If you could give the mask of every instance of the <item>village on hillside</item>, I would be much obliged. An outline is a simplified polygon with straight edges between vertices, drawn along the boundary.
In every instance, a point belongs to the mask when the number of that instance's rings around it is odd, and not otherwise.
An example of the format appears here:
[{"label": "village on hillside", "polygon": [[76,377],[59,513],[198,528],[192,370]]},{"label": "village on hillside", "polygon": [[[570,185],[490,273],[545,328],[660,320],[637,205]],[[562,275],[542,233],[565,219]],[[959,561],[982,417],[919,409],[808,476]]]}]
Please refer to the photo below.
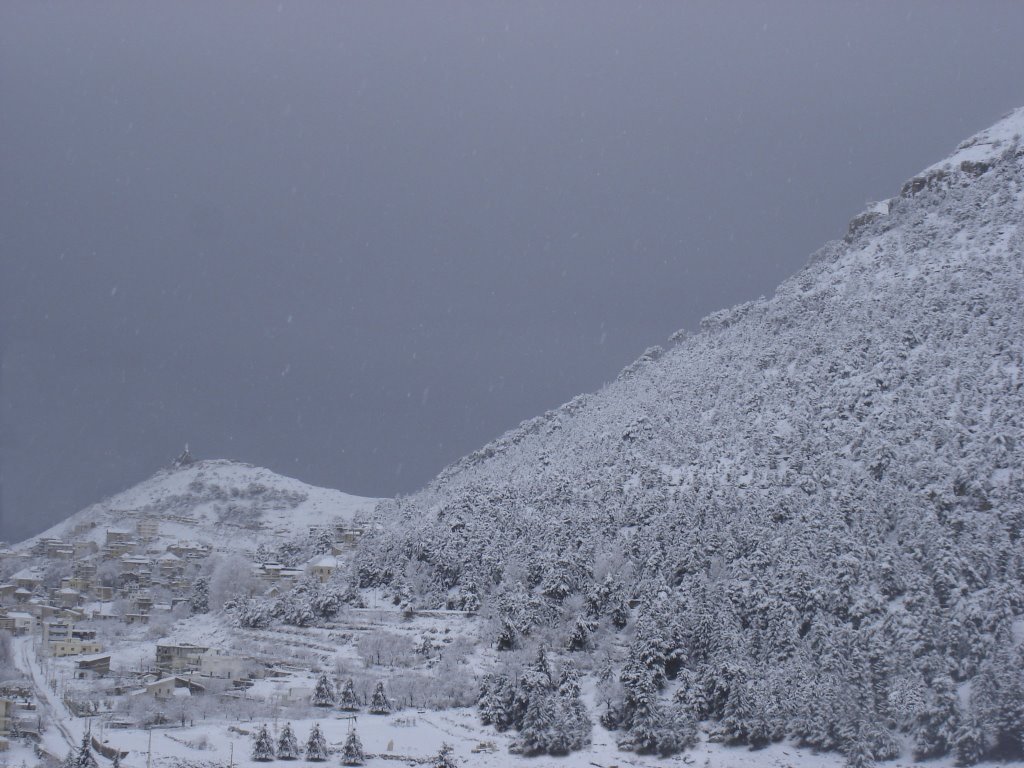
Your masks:
[{"label": "village on hillside", "polygon": [[[307,626],[238,626],[237,605],[245,601],[285,599],[303,584],[325,589],[344,583],[354,549],[365,531],[366,522],[342,519],[331,525],[310,525],[305,537],[321,550],[301,562],[282,563],[272,559],[273,547],[259,546],[244,553],[206,543],[201,529],[193,539],[167,535],[165,517],[127,512],[118,524],[98,531],[95,519],[76,524],[62,537],[41,537],[27,546],[0,548],[0,635],[5,665],[0,683],[0,763],[32,752],[33,759],[56,762],[78,754],[86,743],[98,757],[142,765],[153,761],[152,732],[161,732],[157,760],[210,759],[209,751],[224,748],[232,764],[259,758],[260,728],[265,728],[283,760],[301,722],[309,733],[298,734],[304,745],[315,724],[326,751],[342,753],[351,734],[368,749],[395,756],[413,749],[424,759],[422,734],[405,742],[388,731],[420,734],[427,712],[439,709],[433,666],[465,664],[472,650],[470,618],[457,611],[416,615],[385,599],[348,605],[330,621],[318,620]],[[467,706],[475,696],[472,674],[449,674],[448,706]],[[362,712],[392,717],[368,729],[357,725]],[[170,522],[176,532],[197,522],[180,513]],[[207,739],[211,726],[225,735],[214,748]],[[497,748],[485,741],[479,749],[489,752]],[[439,754],[444,739],[431,747]]]}]

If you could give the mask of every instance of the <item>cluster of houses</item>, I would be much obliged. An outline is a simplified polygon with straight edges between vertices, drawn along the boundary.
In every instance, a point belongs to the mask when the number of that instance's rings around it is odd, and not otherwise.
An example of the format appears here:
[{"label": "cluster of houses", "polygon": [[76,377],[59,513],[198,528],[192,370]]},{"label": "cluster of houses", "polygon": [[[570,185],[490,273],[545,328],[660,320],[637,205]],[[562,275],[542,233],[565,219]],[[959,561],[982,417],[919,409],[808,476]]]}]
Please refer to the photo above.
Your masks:
[{"label": "cluster of houses", "polygon": [[[208,544],[178,539],[167,544],[160,541],[160,521],[143,517],[132,527],[106,528],[102,546],[93,537],[65,540],[49,538],[38,541],[30,551],[0,550],[0,563],[12,562],[25,565],[0,586],[0,629],[21,635],[49,620],[118,619],[128,624],[147,624],[153,615],[171,612],[176,604],[190,600],[194,587],[193,580],[199,568],[189,567],[209,557],[213,548]],[[339,556],[352,548],[365,531],[361,526],[340,522],[329,531],[333,538],[332,551],[303,566],[291,567],[272,562],[254,563],[256,573],[272,595],[289,589],[308,573],[321,582],[327,582],[339,566]],[[58,584],[48,582],[46,572],[62,564],[66,566]],[[86,534],[91,529],[83,525],[71,533]],[[154,600],[153,593],[163,595],[163,600]],[[47,562],[47,571],[38,565]],[[116,612],[113,604],[120,601]]]},{"label": "cluster of houses", "polygon": [[[192,589],[188,566],[209,556],[211,549],[209,545],[179,540],[166,544],[159,543],[159,521],[149,518],[137,520],[135,528],[107,528],[102,545],[92,536],[81,536],[91,530],[87,525],[72,532],[73,540],[42,538],[28,551],[0,550],[0,561],[26,564],[0,587],[0,628],[20,635],[52,618],[71,621],[93,618],[119,618],[128,623],[147,623],[151,612],[172,609],[174,603],[186,600]],[[177,597],[168,605],[155,602],[150,595],[154,587]],[[117,616],[111,608],[115,600],[124,601]],[[46,575],[61,572],[59,583],[53,583]]]},{"label": "cluster of houses", "polygon": [[[147,625],[159,614],[170,614],[178,604],[192,600],[200,563],[214,552],[209,544],[161,536],[160,519],[130,513],[118,527],[109,527],[97,536],[96,523],[84,522],[70,531],[67,539],[42,538],[29,550],[0,547],[0,568],[11,575],[0,586],[0,631],[37,637],[39,657],[66,660],[63,664],[72,680],[89,681],[118,678],[117,691],[132,695],[149,695],[159,699],[204,693],[212,680],[219,680],[218,689],[238,689],[252,685],[252,678],[268,673],[262,664],[218,649],[188,644],[158,644],[153,664],[141,669],[111,671],[111,653],[105,651],[94,620],[100,619]],[[254,562],[254,571],[271,595],[286,591],[307,576],[324,583],[330,580],[364,532],[362,526],[339,522],[326,528],[310,530],[311,534],[334,542],[330,552],[296,568],[272,562]],[[5,698],[0,690],[0,751],[4,748],[4,735],[11,733],[17,698]],[[20,703],[28,706],[31,696]]]}]

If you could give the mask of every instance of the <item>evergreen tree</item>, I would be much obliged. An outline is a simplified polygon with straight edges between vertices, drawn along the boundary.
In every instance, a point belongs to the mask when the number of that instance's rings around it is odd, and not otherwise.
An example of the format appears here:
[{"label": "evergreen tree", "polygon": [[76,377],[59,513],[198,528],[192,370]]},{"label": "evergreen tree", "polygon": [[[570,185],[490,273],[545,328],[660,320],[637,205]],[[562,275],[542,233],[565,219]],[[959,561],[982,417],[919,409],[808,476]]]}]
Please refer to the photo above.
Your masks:
[{"label": "evergreen tree", "polygon": [[98,764],[92,752],[90,742],[91,738],[91,734],[87,732],[83,735],[80,746],[73,760],[73,768],[98,768]]},{"label": "evergreen tree", "polygon": [[390,713],[392,709],[391,704],[386,696],[383,681],[378,681],[371,700],[368,710],[371,714],[376,714],[381,715]]},{"label": "evergreen tree", "polygon": [[208,613],[209,609],[209,579],[205,577],[200,577],[194,582],[192,594],[190,598],[190,606],[193,613],[198,614]]},{"label": "evergreen tree", "polygon": [[494,725],[498,731],[504,731],[516,726],[515,707],[516,688],[507,674],[485,675],[481,684],[481,691],[478,701],[478,707],[482,723],[486,725]]},{"label": "evergreen tree", "polygon": [[359,766],[365,764],[365,758],[362,744],[358,736],[355,728],[353,727],[349,731],[342,749],[341,764],[345,766]]},{"label": "evergreen tree", "polygon": [[326,673],[322,673],[317,682],[312,698],[312,705],[320,707],[332,707],[335,703],[335,692],[333,684]]},{"label": "evergreen tree", "polygon": [[954,743],[960,725],[959,708],[955,690],[948,677],[936,676],[932,684],[931,694],[918,716],[914,731],[914,759],[922,760],[943,755],[949,752]]},{"label": "evergreen tree", "polygon": [[545,678],[547,687],[551,686],[554,679],[551,667],[545,647],[541,645],[538,650],[537,656],[533,666],[536,671]]},{"label": "evergreen tree", "polygon": [[982,730],[973,715],[964,718],[963,722],[954,735],[953,749],[956,757],[956,766],[973,766],[982,760],[986,751]]},{"label": "evergreen tree", "polygon": [[755,715],[749,683],[745,679],[730,687],[724,710],[724,717],[720,724],[719,732],[725,744],[739,744],[746,743],[750,728],[750,721]]},{"label": "evergreen tree", "polygon": [[513,746],[513,751],[528,756],[543,754],[549,752],[551,744],[559,738],[556,733],[557,723],[553,698],[549,692],[539,689],[531,695],[520,727],[518,736]]},{"label": "evergreen tree", "polygon": [[980,689],[973,692],[979,700],[979,707],[983,712],[984,698],[989,699],[990,726],[993,731],[993,750],[1001,757],[1024,757],[1024,670],[1019,652],[1012,652],[1004,648],[999,650],[991,663],[986,663],[979,676],[984,682]]},{"label": "evergreen tree", "polygon": [[519,646],[519,633],[510,618],[506,617],[502,618],[501,624],[496,639],[496,647],[498,651],[513,650]]},{"label": "evergreen tree", "polygon": [[594,628],[593,624],[580,616],[577,620],[566,642],[566,648],[570,651],[580,651],[587,650],[590,646],[591,641],[590,638]]},{"label": "evergreen tree", "polygon": [[458,763],[454,757],[453,753],[453,749],[449,744],[445,742],[431,764],[431,768],[458,768]]},{"label": "evergreen tree", "polygon": [[692,747],[697,742],[697,726],[693,716],[678,702],[666,703],[660,700],[652,679],[639,678],[627,696],[631,716],[628,733],[618,742],[621,749],[634,751],[640,754],[657,754],[666,757]]},{"label": "evergreen tree", "polygon": [[866,740],[862,738],[856,737],[850,741],[844,751],[846,759],[845,764],[845,768],[875,768],[875,761],[870,746]]},{"label": "evergreen tree", "polygon": [[314,723],[306,743],[305,752],[305,756],[308,761],[325,761],[328,757],[328,745],[318,723]]},{"label": "evergreen tree", "polygon": [[698,732],[696,720],[685,708],[674,702],[663,706],[662,726],[658,735],[656,747],[658,754],[664,757],[680,753],[695,746],[698,741]]},{"label": "evergreen tree", "polygon": [[275,756],[274,745],[266,725],[261,725],[254,740],[252,755],[252,760],[264,762],[273,760]]},{"label": "evergreen tree", "polygon": [[354,681],[349,677],[345,682],[339,695],[338,706],[340,710],[352,712],[357,711],[361,708],[354,688]]},{"label": "evergreen tree", "polygon": [[296,759],[299,755],[299,749],[296,736],[292,728],[290,723],[286,723],[279,736],[278,740],[276,753],[278,758],[286,760],[291,760]]},{"label": "evergreen tree", "polygon": [[559,731],[564,735],[565,745],[565,752],[580,750],[590,743],[591,739],[592,724],[581,695],[579,675],[574,665],[569,661],[563,668],[560,676],[558,690],[558,711]]}]

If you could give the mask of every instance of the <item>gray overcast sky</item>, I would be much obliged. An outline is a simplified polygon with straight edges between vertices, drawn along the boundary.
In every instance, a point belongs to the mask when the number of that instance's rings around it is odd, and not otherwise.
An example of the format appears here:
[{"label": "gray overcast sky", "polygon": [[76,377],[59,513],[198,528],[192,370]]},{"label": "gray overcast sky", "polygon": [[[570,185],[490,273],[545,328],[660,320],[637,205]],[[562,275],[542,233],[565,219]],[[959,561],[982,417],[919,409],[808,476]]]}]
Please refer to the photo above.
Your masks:
[{"label": "gray overcast sky", "polygon": [[19,539],[147,476],[190,443],[197,456],[246,460],[307,481],[370,496],[415,491],[446,464],[519,422],[607,381],[645,349],[716,308],[767,294],[871,200],[891,196],[903,180],[1024,100],[1024,2],[518,2],[56,3],[11,1],[0,4],[0,462],[0,538]]}]

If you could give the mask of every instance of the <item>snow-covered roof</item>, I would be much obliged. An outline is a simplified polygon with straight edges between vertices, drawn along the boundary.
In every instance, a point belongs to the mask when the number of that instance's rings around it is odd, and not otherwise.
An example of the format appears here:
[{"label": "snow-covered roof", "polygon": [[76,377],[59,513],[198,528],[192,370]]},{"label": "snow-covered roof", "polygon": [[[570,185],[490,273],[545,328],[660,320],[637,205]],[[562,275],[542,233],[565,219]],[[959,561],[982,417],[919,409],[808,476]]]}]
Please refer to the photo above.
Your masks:
[{"label": "snow-covered roof", "polygon": [[101,653],[99,654],[95,654],[77,657],[76,660],[79,663],[86,663],[98,661],[111,658],[111,653]]},{"label": "snow-covered roof", "polygon": [[338,558],[331,555],[323,555],[311,561],[310,565],[311,567],[334,568],[338,567]]}]

